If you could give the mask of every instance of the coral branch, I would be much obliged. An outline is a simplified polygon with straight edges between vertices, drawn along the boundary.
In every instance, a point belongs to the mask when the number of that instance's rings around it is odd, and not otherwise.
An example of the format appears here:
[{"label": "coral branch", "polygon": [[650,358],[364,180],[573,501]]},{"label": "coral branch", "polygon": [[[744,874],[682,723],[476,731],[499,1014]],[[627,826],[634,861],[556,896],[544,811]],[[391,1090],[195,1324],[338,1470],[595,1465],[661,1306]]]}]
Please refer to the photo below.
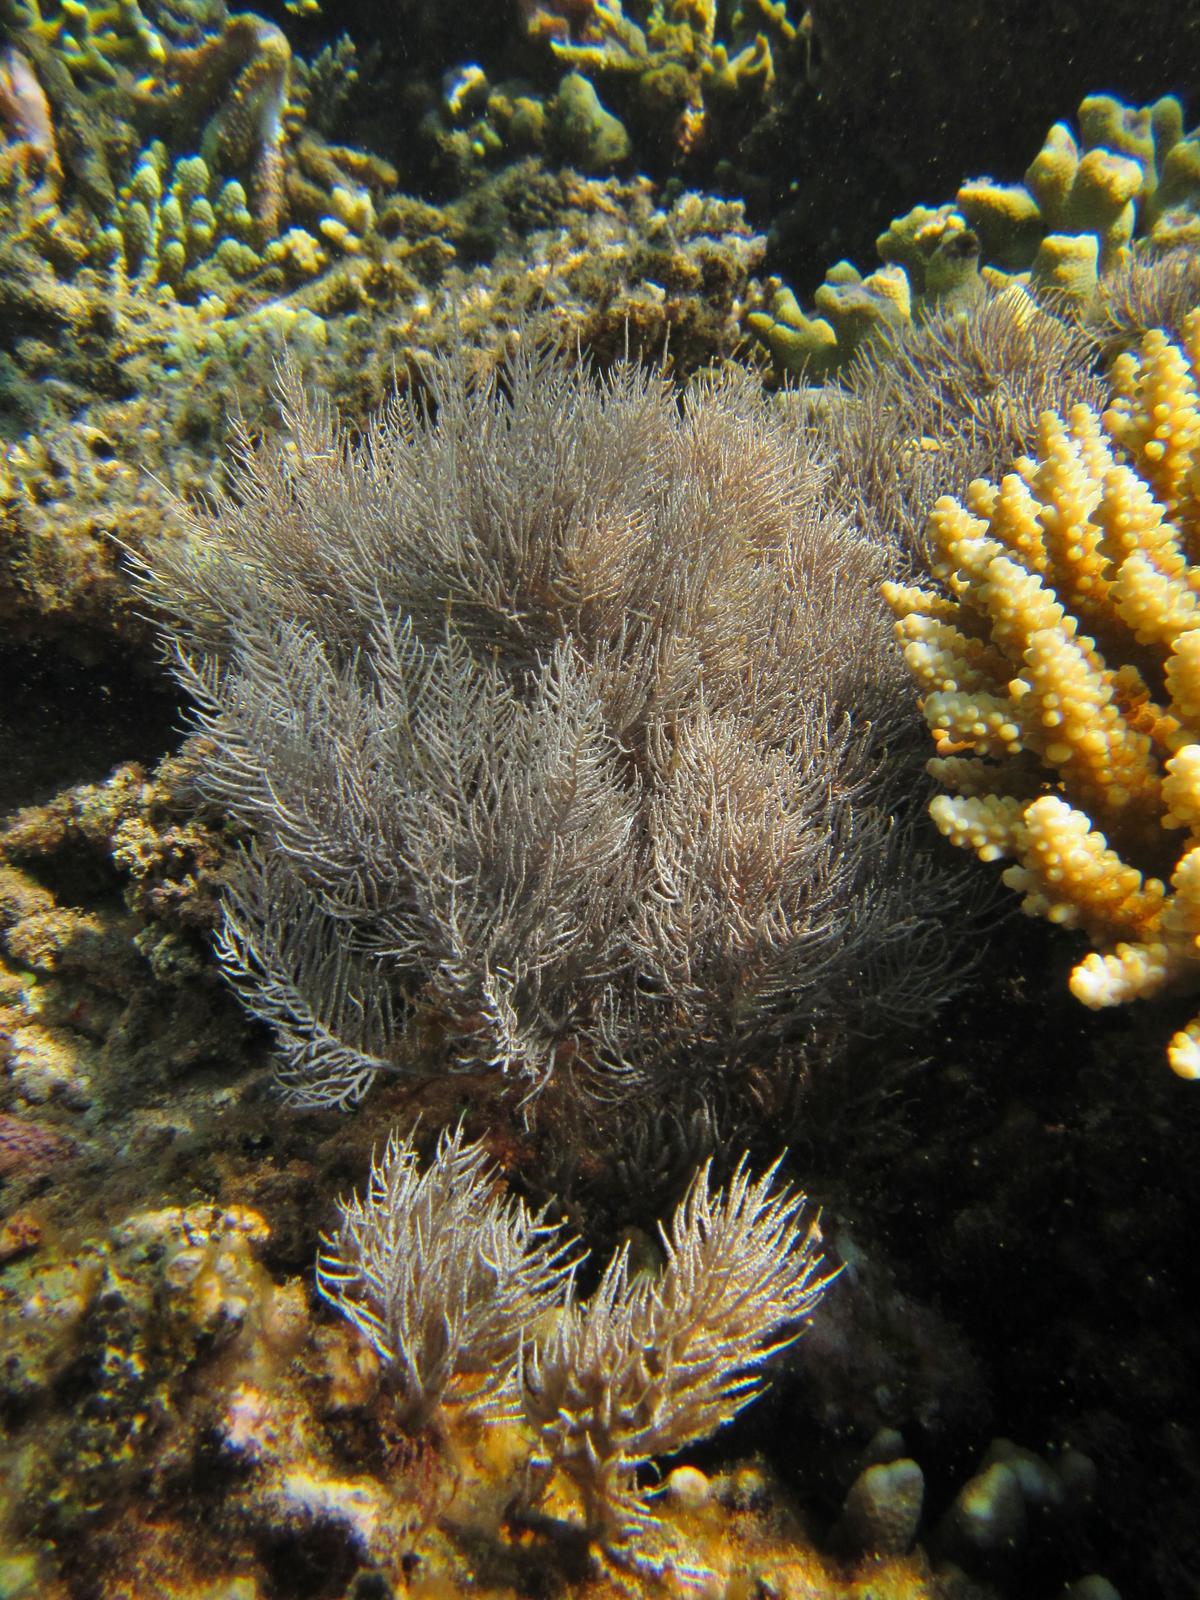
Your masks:
[{"label": "coral branch", "polygon": [[[1200,313],[1187,316],[1180,347],[1156,330],[1115,364],[1113,401],[1102,418],[1085,405],[1042,418],[1039,461],[1025,462],[999,487],[975,482],[966,496],[976,515],[948,497],[932,508],[929,530],[936,568],[954,600],[938,605],[920,591],[888,588],[908,662],[924,695],[925,715],[940,745],[968,752],[930,765],[959,794],[936,798],[930,811],[943,834],[987,860],[1012,858],[1004,880],[1023,895],[1024,911],[1085,932],[1099,947],[1074,970],[1071,992],[1092,1008],[1200,986],[1200,616]],[[1172,1040],[1168,1059],[1181,1076],[1200,1077],[1199,1019]],[[1171,848],[1177,831],[1187,830],[1181,854]]]}]

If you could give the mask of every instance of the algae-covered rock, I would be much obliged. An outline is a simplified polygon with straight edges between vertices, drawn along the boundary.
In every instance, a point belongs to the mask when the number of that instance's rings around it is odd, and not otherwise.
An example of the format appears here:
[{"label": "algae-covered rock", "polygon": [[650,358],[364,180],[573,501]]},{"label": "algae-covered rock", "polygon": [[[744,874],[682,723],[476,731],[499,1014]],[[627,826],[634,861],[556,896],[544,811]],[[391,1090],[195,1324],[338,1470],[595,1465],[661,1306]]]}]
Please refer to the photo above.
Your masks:
[{"label": "algae-covered rock", "polygon": [[902,1555],[908,1552],[916,1538],[924,1500],[924,1476],[917,1462],[907,1457],[868,1466],[855,1480],[847,1494],[835,1539],[845,1548],[862,1553],[875,1552],[881,1555]]},{"label": "algae-covered rock", "polygon": [[589,80],[578,73],[569,73],[563,77],[547,112],[547,135],[552,151],[562,159],[570,161],[588,174],[608,172],[626,160],[633,146],[622,123],[602,105],[596,90]]}]

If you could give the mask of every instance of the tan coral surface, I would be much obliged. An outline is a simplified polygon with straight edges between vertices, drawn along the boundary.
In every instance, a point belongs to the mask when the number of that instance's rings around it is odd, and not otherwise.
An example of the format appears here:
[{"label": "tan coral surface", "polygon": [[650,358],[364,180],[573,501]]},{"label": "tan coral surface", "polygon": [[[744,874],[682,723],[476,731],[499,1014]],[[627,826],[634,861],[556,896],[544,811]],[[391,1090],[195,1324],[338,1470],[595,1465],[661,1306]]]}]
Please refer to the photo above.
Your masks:
[{"label": "tan coral surface", "polygon": [[[1004,881],[1022,894],[1024,911],[1084,932],[1095,946],[1071,975],[1071,991],[1090,1008],[1200,987],[1200,476],[1200,307],[1186,319],[1181,347],[1156,330],[1114,364],[1112,402],[1101,418],[1086,405],[1042,417],[1037,460],[1021,460],[999,486],[976,479],[961,503],[946,495],[933,506],[929,527],[935,574],[952,597],[889,584],[887,594],[900,619],[897,629],[940,752],[930,769],[950,791],[931,802],[931,816],[945,836],[986,860],[1010,859]],[[1200,1077],[1200,1016],[1172,1037],[1169,1064],[1184,1078]]]}]

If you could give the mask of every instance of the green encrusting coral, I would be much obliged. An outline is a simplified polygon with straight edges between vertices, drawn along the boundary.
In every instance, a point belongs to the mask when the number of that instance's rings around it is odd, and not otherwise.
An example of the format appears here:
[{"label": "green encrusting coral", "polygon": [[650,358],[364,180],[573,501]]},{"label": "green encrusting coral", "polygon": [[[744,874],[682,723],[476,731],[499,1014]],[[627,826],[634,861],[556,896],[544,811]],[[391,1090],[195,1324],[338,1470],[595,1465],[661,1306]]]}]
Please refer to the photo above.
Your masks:
[{"label": "green encrusting coral", "polygon": [[1015,276],[1050,303],[1086,307],[1095,297],[1102,276],[1129,262],[1133,248],[1156,253],[1200,245],[1200,130],[1186,133],[1181,101],[1169,95],[1144,108],[1130,107],[1109,95],[1094,95],[1081,102],[1077,136],[1064,122],[1055,123],[1019,185],[983,177],[963,182],[953,203],[917,207],[892,222],[876,241],[882,266],[866,276],[846,260],[832,267],[814,296],[814,314],[805,313],[792,289],[776,282],[767,309],[750,314],[748,324],[769,349],[779,373],[815,376],[841,368],[876,329],[914,321],[930,308],[965,306]]}]

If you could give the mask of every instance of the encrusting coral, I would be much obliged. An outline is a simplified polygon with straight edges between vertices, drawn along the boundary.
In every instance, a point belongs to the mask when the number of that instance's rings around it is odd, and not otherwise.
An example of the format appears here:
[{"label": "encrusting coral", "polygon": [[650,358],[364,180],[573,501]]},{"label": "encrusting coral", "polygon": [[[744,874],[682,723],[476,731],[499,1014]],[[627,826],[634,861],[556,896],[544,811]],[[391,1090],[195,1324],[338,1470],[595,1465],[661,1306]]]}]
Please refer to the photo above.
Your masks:
[{"label": "encrusting coral", "polygon": [[920,319],[935,308],[962,309],[980,298],[989,284],[996,287],[1016,279],[1044,297],[1052,309],[1066,302],[1084,310],[1092,305],[1105,275],[1130,261],[1135,238],[1153,253],[1196,244],[1200,236],[1200,130],[1185,132],[1181,102],[1169,95],[1146,107],[1130,107],[1108,95],[1092,95],[1080,103],[1078,139],[1065,123],[1054,124],[1020,184],[1001,184],[986,176],[962,183],[954,202],[935,207],[920,205],[893,221],[875,242],[882,265],[865,275],[847,260],[833,266],[814,295],[815,314],[804,312],[791,288],[774,279],[768,309],[752,313],[747,322],[768,347],[780,373],[817,375],[840,368],[873,334]]},{"label": "encrusting coral", "polygon": [[[1071,991],[1091,1008],[1200,987],[1200,417],[1200,307],[1185,318],[1179,346],[1156,330],[1114,363],[1112,402],[1102,416],[1084,404],[1042,418],[1037,460],[1023,459],[999,485],[976,479],[961,502],[946,496],[934,505],[928,526],[935,573],[949,594],[889,585],[886,591],[940,751],[929,769],[951,792],[932,801],[930,814],[944,835],[987,861],[1010,858],[1004,881],[1023,895],[1023,910],[1085,933],[1096,947],[1073,971]],[[1172,1037],[1167,1058],[1180,1077],[1200,1078],[1200,1016]]]}]

